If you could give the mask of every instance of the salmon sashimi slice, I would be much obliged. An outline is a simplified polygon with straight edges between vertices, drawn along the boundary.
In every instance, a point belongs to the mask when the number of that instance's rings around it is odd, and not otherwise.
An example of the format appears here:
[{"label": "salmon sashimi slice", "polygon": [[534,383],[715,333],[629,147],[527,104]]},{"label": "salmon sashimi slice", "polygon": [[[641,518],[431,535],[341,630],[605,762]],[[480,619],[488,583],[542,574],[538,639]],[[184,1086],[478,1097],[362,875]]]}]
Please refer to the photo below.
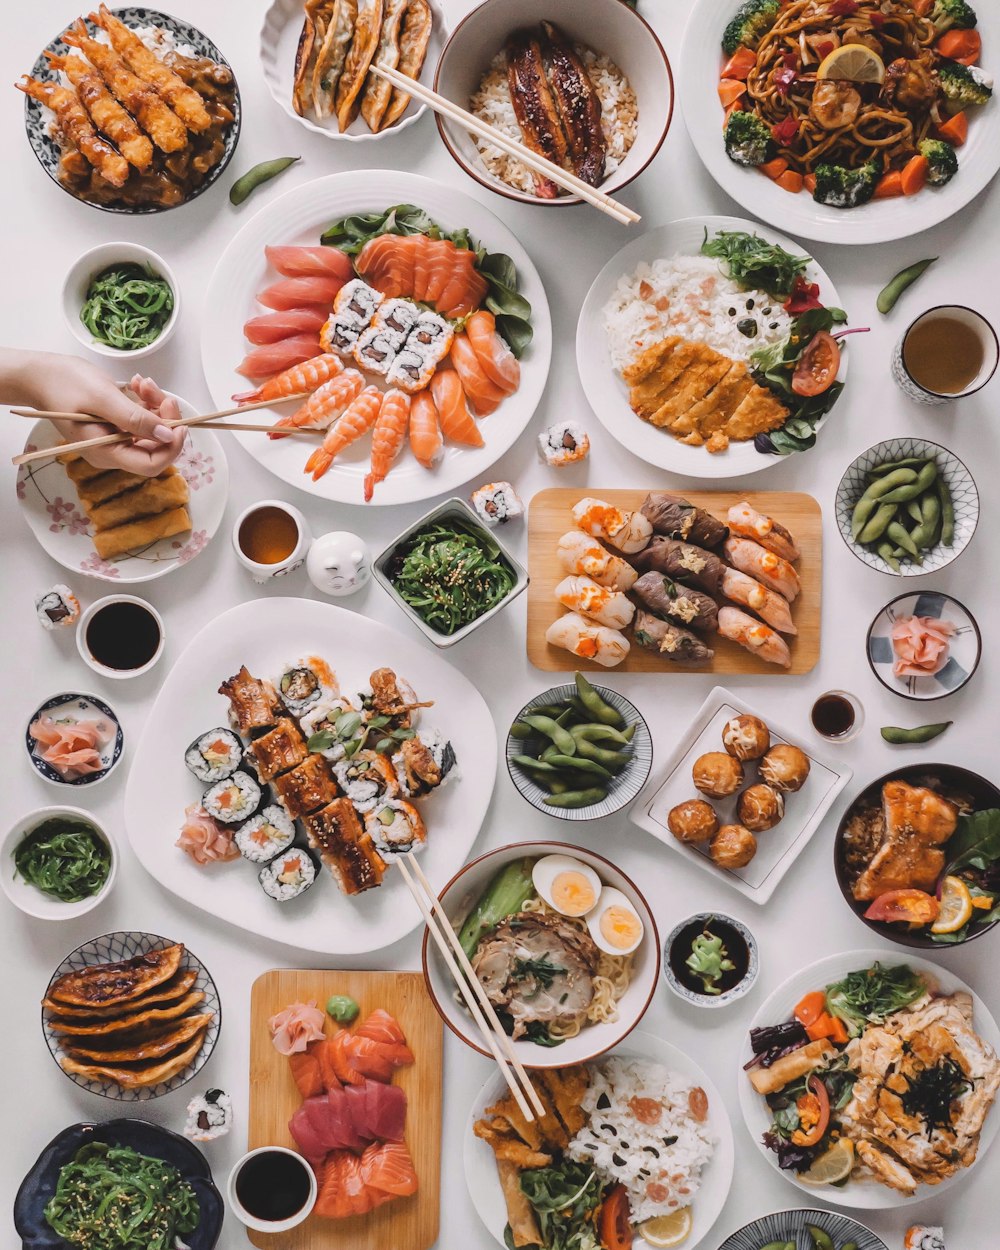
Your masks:
[{"label": "salmon sashimi slice", "polygon": [[364,1077],[385,1083],[390,1082],[396,1065],[385,1052],[384,1044],[375,1042],[368,1038],[350,1035],[348,1040],[342,1046],[352,1069]]},{"label": "salmon sashimi slice", "polygon": [[361,1159],[349,1151],[333,1151],[327,1158],[322,1170],[318,1197],[313,1213],[321,1218],[340,1219],[368,1213],[374,1206],[373,1198],[367,1189],[361,1174]]},{"label": "salmon sashimi slice", "polygon": [[507,394],[511,394],[518,388],[520,380],[520,366],[509,346],[497,332],[494,314],[485,309],[481,309],[470,315],[465,328],[469,341],[477,356],[480,365],[489,380]]},{"label": "salmon sashimi slice", "polygon": [[324,1042],[312,1042],[304,1052],[294,1052],[288,1057],[292,1076],[299,1093],[303,1100],[323,1093],[327,1087],[324,1080],[319,1055]]},{"label": "salmon sashimi slice", "polygon": [[381,1142],[370,1145],[361,1155],[359,1172],[367,1188],[390,1197],[409,1196],[418,1190],[418,1180],[413,1161],[404,1142]]},{"label": "salmon sashimi slice", "polygon": [[351,259],[338,248],[318,246],[269,245],[264,248],[267,260],[277,272],[286,277],[335,277],[347,283],[354,275]]},{"label": "salmon sashimi slice", "polygon": [[454,265],[447,243],[443,240],[430,240],[425,250],[428,267],[428,275],[424,291],[424,300],[437,306],[453,275]]},{"label": "salmon sashimi slice", "polygon": [[488,415],[496,409],[504,397],[504,392],[490,381],[480,365],[479,360],[466,335],[459,334],[454,337],[451,349],[451,361],[458,375],[468,399],[477,415],[482,416]]},{"label": "salmon sashimi slice", "polygon": [[430,392],[425,389],[415,394],[412,398],[409,428],[409,437],[410,447],[415,457],[422,466],[428,470],[433,469],[443,453],[443,438],[441,432],[437,408]]},{"label": "salmon sashimi slice", "polygon": [[330,276],[301,276],[283,278],[258,293],[257,298],[258,302],[265,306],[276,310],[283,311],[309,304],[322,304],[332,308],[334,298],[345,283],[342,278]]},{"label": "salmon sashimi slice", "polygon": [[329,317],[329,309],[321,305],[305,305],[297,308],[280,311],[274,311],[251,318],[244,324],[244,335],[252,345],[272,344],[299,334],[315,333],[318,341],[319,332]]},{"label": "salmon sashimi slice", "polygon": [[[355,268],[363,278],[388,298],[409,297],[433,304],[444,317],[460,318],[470,314],[482,304],[488,290],[486,279],[476,270],[476,254],[447,240],[432,240],[423,235],[400,236],[382,235],[366,243],[356,258]],[[418,272],[421,290],[417,290]]]},{"label": "salmon sashimi slice", "polygon": [[366,1076],[355,1066],[350,1045],[353,1036],[349,1031],[342,1029],[326,1040],[323,1063],[329,1065],[329,1069],[338,1082],[344,1084],[362,1084]]},{"label": "salmon sashimi slice", "polygon": [[406,1038],[396,1018],[382,1008],[377,1008],[369,1014],[362,1024],[357,1027],[355,1031],[356,1036],[369,1038],[374,1041],[392,1044],[405,1044]]},{"label": "salmon sashimi slice", "polygon": [[328,1037],[321,1042],[315,1043],[316,1053],[323,1090],[328,1091],[342,1088],[342,1082],[334,1063],[334,1051],[331,1044],[333,1039]]},{"label": "salmon sashimi slice", "polygon": [[318,330],[285,338],[278,341],[256,347],[248,353],[237,367],[237,372],[251,380],[266,379],[315,357],[321,351]]},{"label": "salmon sashimi slice", "polygon": [[357,271],[388,298],[414,295],[414,275],[416,256],[419,249],[409,246],[412,240],[393,235],[379,235],[364,246],[356,259]]},{"label": "salmon sashimi slice", "polygon": [[437,371],[431,381],[430,387],[433,399],[438,412],[441,432],[450,441],[467,446],[480,447],[484,445],[484,441],[474,419],[468,410],[465,392],[458,376],[453,369]]}]

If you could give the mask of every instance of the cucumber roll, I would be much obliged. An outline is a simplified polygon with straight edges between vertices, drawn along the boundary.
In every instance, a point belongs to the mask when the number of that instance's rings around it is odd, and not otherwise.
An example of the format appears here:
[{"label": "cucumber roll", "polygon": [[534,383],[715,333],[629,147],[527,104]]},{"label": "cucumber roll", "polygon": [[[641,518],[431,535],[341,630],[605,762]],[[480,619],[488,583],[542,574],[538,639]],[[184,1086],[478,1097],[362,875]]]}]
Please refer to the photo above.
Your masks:
[{"label": "cucumber roll", "polygon": [[419,850],[426,842],[426,830],[423,820],[413,805],[403,800],[391,799],[368,812],[365,818],[365,828],[381,857],[388,863]]},{"label": "cucumber roll", "polygon": [[236,771],[232,775],[213,784],[204,793],[202,805],[209,815],[223,824],[238,824],[250,818],[260,807],[262,795],[261,788],[257,781],[246,772]]},{"label": "cucumber roll", "polygon": [[294,715],[299,716],[320,704],[337,696],[339,692],[336,676],[325,661],[316,656],[309,656],[285,665],[275,684],[279,694],[286,706]]},{"label": "cucumber roll", "polygon": [[228,778],[239,768],[243,752],[243,745],[239,738],[232,730],[219,727],[201,734],[185,751],[184,762],[187,767],[199,781],[208,784]]},{"label": "cucumber roll", "polygon": [[278,902],[286,902],[303,894],[314,883],[316,872],[315,864],[308,852],[300,849],[293,849],[282,854],[260,869],[258,877],[261,886],[267,896]]},{"label": "cucumber roll", "polygon": [[295,835],[294,824],[282,807],[273,804],[265,807],[262,811],[245,822],[235,833],[235,842],[242,856],[252,863],[263,864],[269,862],[291,845]]}]

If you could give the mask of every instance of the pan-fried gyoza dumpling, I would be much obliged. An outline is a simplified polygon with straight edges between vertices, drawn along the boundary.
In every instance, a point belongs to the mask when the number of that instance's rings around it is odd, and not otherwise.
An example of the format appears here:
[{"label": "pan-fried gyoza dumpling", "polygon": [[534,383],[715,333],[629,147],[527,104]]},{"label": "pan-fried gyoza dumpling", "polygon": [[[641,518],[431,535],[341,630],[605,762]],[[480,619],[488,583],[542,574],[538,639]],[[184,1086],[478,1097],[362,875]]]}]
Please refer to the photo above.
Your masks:
[{"label": "pan-fried gyoza dumpling", "polygon": [[[373,63],[384,63],[394,69],[398,66],[400,55],[400,43],[402,23],[407,7],[407,0],[384,0],[384,11],[379,41],[373,59]],[[378,131],[392,92],[392,85],[374,74],[369,74],[362,95],[360,110],[363,118],[373,133]]]},{"label": "pan-fried gyoza dumpling", "polygon": [[336,99],[336,113],[340,132],[346,131],[359,113],[359,97],[380,40],[385,4],[384,0],[359,0],[354,28],[354,35],[337,88]]},{"label": "pan-fried gyoza dumpling", "polygon": [[84,1008],[67,1006],[46,996],[41,1005],[67,1022],[93,1023],[137,1012],[151,1006],[166,1004],[187,994],[191,989],[198,976],[196,968],[181,971],[168,981],[148,993],[124,1003],[118,1003],[108,1007],[92,1006]]},{"label": "pan-fried gyoza dumpling", "polygon": [[126,1034],[140,1027],[158,1025],[181,1017],[206,998],[204,992],[198,991],[189,994],[179,1001],[167,1007],[146,1009],[137,1013],[86,1024],[67,1023],[58,1018],[51,1018],[48,1023],[53,1032],[61,1036],[82,1037],[104,1037],[116,1034]]},{"label": "pan-fried gyoza dumpling", "polygon": [[121,962],[88,966],[66,974],[49,988],[48,997],[58,1002],[78,1007],[107,1006],[127,1002],[169,980],[177,971],[185,948],[182,943],[146,953]]},{"label": "pan-fried gyoza dumpling", "polygon": [[204,1034],[200,1033],[182,1051],[154,1066],[141,1069],[125,1069],[102,1064],[84,1064],[65,1056],[60,1058],[60,1065],[70,1075],[79,1075],[95,1080],[110,1080],[124,1088],[142,1088],[155,1086],[169,1079],[186,1068],[195,1059],[204,1042]]},{"label": "pan-fried gyoza dumpling", "polygon": [[131,1040],[124,1038],[116,1039],[116,1048],[65,1046],[64,1053],[77,1060],[101,1063],[135,1063],[161,1059],[207,1028],[214,1017],[212,1012],[189,1016],[180,1022],[163,1029],[152,1031]]},{"label": "pan-fried gyoza dumpling", "polygon": [[318,54],[323,45],[337,0],[306,0],[303,24],[296,50],[292,97],[293,109],[302,116],[313,105],[313,74]]},{"label": "pan-fried gyoza dumpling", "polygon": [[[432,30],[432,13],[428,0],[409,0],[404,19],[400,41],[399,72],[414,80],[418,79],[423,65]],[[404,113],[411,98],[409,94],[394,87],[389,105],[382,118],[379,129],[383,130],[394,124]]]},{"label": "pan-fried gyoza dumpling", "polygon": [[312,77],[312,101],[318,119],[323,120],[333,114],[336,95],[350,45],[354,36],[358,9],[358,0],[336,0],[322,46],[317,54]]}]

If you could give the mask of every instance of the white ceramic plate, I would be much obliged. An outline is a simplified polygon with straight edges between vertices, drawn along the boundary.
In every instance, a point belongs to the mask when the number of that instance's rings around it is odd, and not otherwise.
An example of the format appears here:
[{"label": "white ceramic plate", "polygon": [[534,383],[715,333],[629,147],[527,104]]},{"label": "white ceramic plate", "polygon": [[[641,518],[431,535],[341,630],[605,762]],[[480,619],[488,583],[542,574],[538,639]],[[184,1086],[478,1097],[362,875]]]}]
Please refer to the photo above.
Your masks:
[{"label": "white ceramic plate", "polygon": [[[612,364],[602,313],[620,278],[633,272],[639,264],[678,255],[698,256],[707,229],[710,237],[721,230],[753,232],[797,255],[804,254],[802,246],[775,231],[744,219],[722,216],[683,218],[653,229],[630,242],[607,263],[595,279],[581,308],[576,337],[577,365],[583,389],[597,417],[612,436],[628,450],[650,464],[669,471],[703,479],[745,476],[783,463],[788,457],[758,453],[752,441],[731,444],[725,452],[712,454],[703,447],[689,446],[637,416],[628,403],[628,388]],[[820,299],[829,307],[844,307],[831,279],[819,265],[812,261],[806,272],[807,279],[820,285]],[[846,381],[849,349],[843,353],[838,379]],[[816,424],[819,430],[829,414]]]},{"label": "white ceramic plate", "polygon": [[[665,773],[642,794],[629,812],[630,819],[695,865],[712,874],[758,904],[765,903],[812,836],[836,798],[852,776],[852,771],[821,761],[799,741],[781,731],[771,718],[720,686],[712,690],[666,763]],[[738,713],[758,716],[770,728],[772,744],[793,742],[808,754],[811,767],[806,783],[798,792],[785,795],[785,815],[777,826],[758,835],[758,850],[751,862],[741,869],[725,870],[712,862],[705,845],[682,844],[671,834],[667,822],[668,812],[677,804],[695,798],[702,798],[690,779],[693,762],[704,752],[723,750],[721,732],[727,720]],[[708,800],[717,811],[720,824],[736,823],[736,796]],[[744,764],[746,786],[759,780],[754,761]]]},{"label": "white ceramic plate", "polygon": [[[385,170],[333,175],[296,188],[263,208],[234,238],[221,259],[210,282],[206,307],[221,312],[207,322],[202,339],[203,364],[210,392],[220,408],[229,404],[232,393],[247,390],[247,381],[234,371],[248,350],[241,330],[246,319],[262,311],[253,296],[276,276],[266,263],[264,245],[280,243],[316,245],[326,226],[349,213],[379,212],[403,202],[419,205],[446,228],[468,227],[475,239],[490,250],[505,253],[516,263],[521,291],[532,307],[533,340],[522,359],[520,389],[480,424],[486,445],[478,450],[447,444],[444,457],[433,472],[423,469],[405,446],[386,480],[376,488],[373,504],[391,505],[425,500],[457,489],[472,479],[483,478],[492,464],[509,449],[527,426],[541,397],[548,374],[551,351],[551,327],[547,299],[538,272],[514,235],[483,206],[454,188],[411,174]],[[371,439],[367,436],[346,450],[318,483],[303,472],[311,445],[300,439],[272,440],[254,433],[233,435],[253,457],[279,479],[319,497],[344,503],[362,503],[364,475],[368,472]]]},{"label": "white ceramic plate", "polygon": [[[981,633],[974,617],[959,601],[943,592],[927,590],[898,596],[881,609],[870,625],[866,641],[867,658],[874,674],[884,687],[905,698],[920,701],[933,701],[958,691],[971,679],[979,665],[982,647]],[[899,619],[913,616],[924,617],[950,622],[955,628],[949,640],[947,660],[937,673],[922,675],[894,676],[895,656],[892,639],[893,627]]]},{"label": "white ceramic plate", "polygon": [[[960,170],[952,182],[940,189],[927,189],[917,196],[875,201],[851,210],[840,210],[815,202],[807,192],[791,195],[754,169],[737,165],[726,155],[723,140],[723,114],[716,90],[724,57],[720,43],[725,28],[739,6],[739,0],[696,0],[689,18],[678,63],[678,92],[693,145],[713,178],[734,200],[761,220],[776,223],[796,236],[829,242],[857,245],[900,240],[949,219],[984,189],[1000,169],[1000,108],[996,99],[973,113],[968,140],[959,152]],[[996,75],[1000,50],[996,21],[991,10],[988,20],[978,26],[983,39],[982,67]],[[980,6],[980,17],[987,17],[986,6]]]},{"label": "white ceramic plate", "polygon": [[[683,1052],[663,1039],[638,1030],[612,1054],[619,1057],[637,1058],[663,1065],[704,1090],[709,1100],[709,1126],[716,1139],[715,1153],[703,1171],[700,1187],[691,1206],[693,1221],[692,1231],[684,1244],[686,1250],[694,1250],[709,1233],[724,1205],[732,1183],[734,1167],[734,1146],[732,1128],[719,1091],[698,1064]],[[507,1214],[492,1148],[474,1134],[473,1123],[482,1116],[486,1107],[505,1095],[507,1088],[502,1077],[495,1073],[480,1091],[467,1118],[463,1148],[467,1188],[476,1210],[486,1227],[500,1245],[505,1246],[503,1235]],[[633,1243],[636,1250],[647,1244],[637,1235]]]},{"label": "white ceramic plate", "polygon": [[[259,52],[264,78],[275,101],[286,114],[302,126],[327,138],[358,142],[376,139],[395,134],[411,125],[425,110],[426,106],[411,99],[399,121],[383,131],[372,133],[360,115],[344,133],[340,133],[335,116],[319,122],[313,114],[302,116],[295,112],[291,102],[296,52],[303,21],[303,0],[273,0],[265,15],[260,34]],[[447,32],[439,5],[430,0],[433,22],[432,31],[419,79],[427,85],[430,81],[447,38]]]},{"label": "white ceramic plate", "polygon": [[[19,466],[16,487],[20,508],[37,540],[48,555],[69,571],[120,585],[147,581],[162,577],[196,557],[214,537],[224,514],[228,496],[228,465],[219,439],[206,428],[191,428],[176,466],[189,485],[192,530],[172,538],[162,539],[131,554],[107,562],[101,558],[92,545],[90,524],[75,489],[62,464],[54,459]],[[33,424],[23,451],[53,447],[63,440],[53,425],[44,420]],[[177,397],[183,417],[196,415],[193,406]]]},{"label": "white ceramic plate", "polygon": [[312,600],[276,598],[243,603],[213,620],[189,644],[165,680],[133,759],[125,800],[125,818],[130,841],[143,866],[163,886],[212,915],[262,937],[318,953],[343,955],[374,951],[401,939],[419,924],[420,915],[399,874],[389,871],[382,887],[351,898],[341,895],[326,869],[319,870],[316,883],[302,898],[280,905],[264,895],[253,866],[241,860],[201,867],[175,846],[187,805],[199,802],[202,788],[183,764],[184,751],[199,733],[227,722],[228,702],[216,692],[221,682],[245,664],[255,676],[274,676],[287,660],[314,653],[327,658],[346,691],[365,689],[371,670],[388,663],[413,684],[421,698],[435,700],[422,723],[437,728],[456,745],[459,777],[419,805],[428,827],[428,843],[420,862],[438,890],[468,856],[490,802],[496,773],[497,741],[490,710],[469,681],[420,642],[348,610]]},{"label": "white ceramic plate", "polygon": [[[904,955],[889,948],[856,950],[827,957],[797,971],[772,993],[761,1006],[747,1029],[790,1020],[795,1005],[807,991],[824,987],[841,979],[849,972],[868,967],[877,960],[888,966],[905,964],[921,974],[944,995],[964,991],[972,997],[974,1009],[974,1029],[995,1050],[1000,1051],[1000,1029],[983,1002],[966,983],[940,966],[910,953]],[[940,1198],[957,1184],[983,1159],[1000,1130],[1000,1110],[992,1107],[983,1126],[976,1162],[936,1186],[920,1185],[914,1197],[908,1197],[873,1180],[851,1179],[841,1187],[809,1185],[796,1180],[794,1172],[778,1169],[775,1155],[759,1140],[772,1121],[764,1098],[756,1094],[745,1074],[738,1072],[739,1099],[746,1126],[757,1147],[776,1171],[813,1199],[852,1209],[907,1207],[928,1198]],[[735,1061],[740,1067],[752,1056],[747,1031]]]}]

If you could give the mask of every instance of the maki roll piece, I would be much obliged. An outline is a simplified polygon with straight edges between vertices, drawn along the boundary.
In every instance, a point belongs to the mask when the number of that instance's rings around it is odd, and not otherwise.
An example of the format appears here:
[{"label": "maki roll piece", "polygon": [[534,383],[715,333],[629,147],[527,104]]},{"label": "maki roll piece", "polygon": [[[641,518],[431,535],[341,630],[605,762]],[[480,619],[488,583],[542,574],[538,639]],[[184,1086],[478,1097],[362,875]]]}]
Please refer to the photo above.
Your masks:
[{"label": "maki roll piece", "polygon": [[283,807],[292,819],[299,819],[325,805],[339,796],[340,792],[330,770],[329,763],[317,754],[310,754],[304,761],[293,769],[276,777],[272,784]]},{"label": "maki roll piece", "polygon": [[438,788],[457,775],[456,758],[452,744],[436,730],[423,732],[403,741],[398,752],[391,758],[401,792],[405,797],[421,797]]},{"label": "maki roll piece", "polygon": [[324,701],[336,696],[339,692],[336,676],[325,661],[316,656],[308,656],[286,665],[275,683],[279,694],[289,711],[298,716]]},{"label": "maki roll piece", "polygon": [[339,697],[329,703],[323,703],[302,716],[300,724],[307,737],[309,749],[318,753],[331,763],[344,758],[347,743],[361,728],[361,715],[346,698]]},{"label": "maki roll piece", "polygon": [[586,459],[590,450],[590,440],[586,432],[578,423],[571,421],[563,421],[550,426],[538,436],[539,450],[542,461],[551,467],[561,467]]},{"label": "maki roll piece", "polygon": [[242,825],[235,833],[235,842],[242,856],[250,862],[260,864],[267,863],[290,846],[295,836],[294,824],[283,808],[272,803]]},{"label": "maki roll piece", "polygon": [[210,1089],[204,1094],[191,1099],[187,1105],[187,1116],[183,1132],[186,1137],[195,1142],[209,1142],[227,1134],[231,1128],[233,1115],[231,1098],[224,1091],[217,1089]]},{"label": "maki roll piece", "polygon": [[279,720],[273,729],[254,740],[248,751],[261,782],[268,782],[281,773],[293,768],[303,761],[308,754],[305,738],[295,721],[287,717]]},{"label": "maki roll piece", "polygon": [[334,772],[341,788],[359,813],[366,813],[387,799],[397,797],[399,790],[399,785],[393,765],[386,757],[373,750],[361,750],[353,758],[343,760],[334,765]]},{"label": "maki roll piece", "polygon": [[75,594],[65,584],[58,584],[35,598],[36,614],[41,625],[49,632],[61,627],[70,627],[76,624],[81,614],[81,606]]},{"label": "maki roll piece", "polygon": [[694,633],[640,610],[635,620],[634,637],[637,644],[673,662],[694,665],[707,664],[713,659],[714,651]]},{"label": "maki roll piece", "polygon": [[605,501],[587,496],[576,503],[572,510],[575,525],[586,534],[606,540],[618,550],[627,555],[642,551],[647,545],[653,533],[652,525],[640,512],[623,511]]},{"label": "maki roll piece", "polygon": [[384,335],[394,352],[398,351],[407,339],[421,315],[420,307],[410,300],[399,298],[386,299],[379,307],[372,324]]},{"label": "maki roll piece", "polygon": [[223,824],[238,824],[250,818],[258,809],[261,803],[261,786],[247,772],[237,771],[230,776],[214,783],[205,791],[201,805],[211,817]]},{"label": "maki roll piece", "polygon": [[699,547],[657,535],[642,551],[637,553],[631,561],[634,567],[641,572],[652,571],[666,575],[683,583],[694,586],[713,596],[719,593],[719,588],[725,565],[715,554]]},{"label": "maki roll piece", "polygon": [[429,384],[435,372],[437,362],[430,359],[426,353],[408,343],[400,350],[386,375],[387,382],[405,392],[411,394],[423,389]]},{"label": "maki roll piece", "polygon": [[668,492],[651,492],[641,506],[641,512],[649,521],[657,534],[691,543],[709,549],[718,547],[729,535],[729,527],[705,510],[692,504],[682,496]]},{"label": "maki roll piece", "polygon": [[320,345],[324,352],[338,354],[342,356],[353,356],[353,350],[359,339],[363,328],[349,320],[344,319],[335,314],[326,321],[320,332]]},{"label": "maki roll piece", "polygon": [[436,366],[450,351],[454,338],[454,329],[450,322],[438,314],[426,309],[418,315],[409,334],[406,339],[405,346],[422,357],[426,364]]},{"label": "maki roll piece", "polygon": [[359,279],[352,279],[341,288],[334,300],[334,316],[345,324],[361,330],[371,323],[379,306],[383,303],[384,297],[378,290]]},{"label": "maki roll piece", "polygon": [[632,588],[632,593],[646,609],[658,616],[699,632],[712,633],[718,629],[718,606],[715,600],[703,592],[679,583],[666,574],[650,571],[639,577]]},{"label": "maki roll piece", "polygon": [[230,720],[237,732],[250,736],[258,731],[272,728],[283,713],[282,706],[274,687],[269,681],[255,679],[244,665],[237,674],[223,682],[218,691],[230,700]]},{"label": "maki roll piece", "polygon": [[341,892],[352,895],[380,885],[385,871],[385,862],[378,853],[371,839],[362,826],[357,813],[349,799],[339,798],[304,819],[304,825],[310,846],[318,853],[324,865],[335,879]]},{"label": "maki roll piece", "polygon": [[258,875],[258,879],[266,895],[277,902],[287,902],[300,896],[314,883],[317,868],[308,852],[300,849],[295,849],[282,854],[262,867]]},{"label": "maki roll piece", "polygon": [[392,668],[384,667],[372,672],[370,676],[371,695],[366,705],[374,715],[388,717],[388,729],[402,729],[415,727],[419,716],[419,706],[415,690],[403,679],[399,678]]},{"label": "maki roll piece", "polygon": [[243,753],[243,744],[233,731],[220,727],[201,734],[187,749],[184,756],[185,765],[198,780],[206,784],[229,778],[239,767]]},{"label": "maki roll piece", "polygon": [[362,332],[352,347],[352,354],[359,367],[367,372],[386,377],[397,357],[397,349],[389,335],[377,323],[370,326]]},{"label": "maki roll piece", "polygon": [[507,482],[485,484],[471,493],[470,500],[477,514],[487,525],[495,526],[523,516],[524,512],[524,505],[511,484]]},{"label": "maki roll piece", "polygon": [[945,1250],[944,1229],[940,1226],[930,1226],[916,1225],[910,1227],[905,1234],[904,1243],[904,1250]]},{"label": "maki roll piece", "polygon": [[381,858],[388,863],[421,849],[427,840],[426,828],[420,815],[412,804],[404,800],[392,799],[367,813],[364,827]]}]

